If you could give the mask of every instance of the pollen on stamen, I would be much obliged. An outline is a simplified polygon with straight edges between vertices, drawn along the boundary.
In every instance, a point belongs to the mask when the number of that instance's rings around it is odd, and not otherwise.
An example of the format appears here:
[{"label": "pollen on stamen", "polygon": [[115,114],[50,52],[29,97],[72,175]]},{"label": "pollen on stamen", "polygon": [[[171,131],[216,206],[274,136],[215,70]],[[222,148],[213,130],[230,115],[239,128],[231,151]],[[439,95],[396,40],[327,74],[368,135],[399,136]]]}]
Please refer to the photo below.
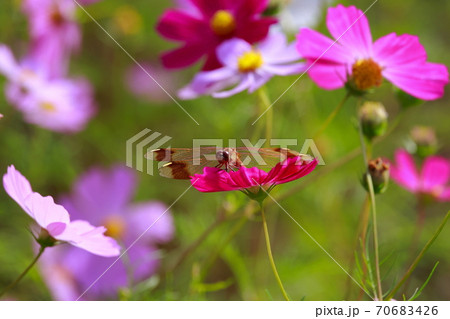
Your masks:
[{"label": "pollen on stamen", "polygon": [[260,53],[256,51],[249,51],[240,56],[238,60],[238,67],[240,71],[241,72],[245,73],[247,72],[251,72],[256,70],[262,66],[264,62],[261,53]]},{"label": "pollen on stamen", "polygon": [[229,11],[223,10],[218,10],[214,15],[211,20],[210,25],[212,30],[216,35],[225,37],[230,35],[235,31],[236,27],[236,22],[234,16]]},{"label": "pollen on stamen", "polygon": [[376,62],[371,59],[361,59],[356,62],[352,67],[352,73],[351,80],[356,89],[363,91],[367,90],[371,88],[381,86],[383,79],[382,72],[382,68]]}]

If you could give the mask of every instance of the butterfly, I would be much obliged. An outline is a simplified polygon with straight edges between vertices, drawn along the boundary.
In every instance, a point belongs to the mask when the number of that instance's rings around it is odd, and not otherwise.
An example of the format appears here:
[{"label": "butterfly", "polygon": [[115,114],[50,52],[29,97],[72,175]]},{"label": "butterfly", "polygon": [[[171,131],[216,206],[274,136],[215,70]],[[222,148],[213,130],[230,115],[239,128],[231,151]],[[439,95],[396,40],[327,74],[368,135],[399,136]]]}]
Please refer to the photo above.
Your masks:
[{"label": "butterfly", "polygon": [[189,179],[196,174],[202,174],[205,167],[215,167],[227,170],[238,170],[241,166],[251,167],[255,166],[264,170],[267,170],[288,158],[299,157],[303,160],[312,160],[311,156],[302,154],[286,148],[261,148],[243,147],[231,148],[201,147],[199,148],[163,148],[150,151],[146,154],[146,158],[150,160],[166,163],[159,168],[160,175],[164,177],[176,179]]}]

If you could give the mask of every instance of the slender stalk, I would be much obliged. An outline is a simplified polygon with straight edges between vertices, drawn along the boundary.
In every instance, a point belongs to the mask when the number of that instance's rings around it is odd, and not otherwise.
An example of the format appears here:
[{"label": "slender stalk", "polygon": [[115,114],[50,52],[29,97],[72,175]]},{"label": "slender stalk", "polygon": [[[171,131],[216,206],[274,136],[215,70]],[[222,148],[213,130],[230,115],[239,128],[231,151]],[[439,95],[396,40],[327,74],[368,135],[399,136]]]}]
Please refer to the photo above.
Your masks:
[{"label": "slender stalk", "polygon": [[377,213],[376,208],[375,195],[373,185],[372,178],[370,174],[366,173],[366,178],[369,189],[370,200],[372,205],[372,212],[373,234],[374,243],[375,265],[376,278],[377,284],[378,300],[382,302],[383,296],[382,291],[381,280],[379,260],[379,251],[377,223]]},{"label": "slender stalk", "polygon": [[9,285],[1,292],[0,293],[0,297],[2,296],[8,291],[17,285],[25,276],[36,263],[39,259],[43,253],[46,247],[41,247],[37,255],[30,264],[19,276],[16,280]]},{"label": "slender stalk", "polygon": [[352,95],[349,93],[347,93],[343,99],[332,112],[323,123],[319,129],[314,136],[313,139],[315,139],[319,136],[326,130],[329,125],[340,111],[345,104],[345,103],[349,98]]},{"label": "slender stalk", "polygon": [[266,219],[264,211],[263,205],[261,202],[260,205],[261,213],[263,225],[266,244],[269,259],[272,269],[279,286],[284,297],[287,301],[291,301],[287,294],[283,286],[282,282],[280,278],[273,258],[270,241],[269,233]]},{"label": "slender stalk", "polygon": [[270,141],[272,137],[273,129],[273,108],[271,107],[271,103],[266,90],[264,86],[257,90],[258,94],[258,95],[263,111],[267,113],[265,114],[266,120],[266,128],[265,132],[266,146],[270,146]]},{"label": "slender stalk", "polygon": [[444,227],[450,215],[450,211],[448,211],[446,215],[436,231],[432,237],[427,243],[411,265],[408,269],[405,274],[395,287],[392,290],[386,298],[386,300],[390,300],[406,281],[410,276],[417,266],[420,261],[439,235],[442,230]]}]

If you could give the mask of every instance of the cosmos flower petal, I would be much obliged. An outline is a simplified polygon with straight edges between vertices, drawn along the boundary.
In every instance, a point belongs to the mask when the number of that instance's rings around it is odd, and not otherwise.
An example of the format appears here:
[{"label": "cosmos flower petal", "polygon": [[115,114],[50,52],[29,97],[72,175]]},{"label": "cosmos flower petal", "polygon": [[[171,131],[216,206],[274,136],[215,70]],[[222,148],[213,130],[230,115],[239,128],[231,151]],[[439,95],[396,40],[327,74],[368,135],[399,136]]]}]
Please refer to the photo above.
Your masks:
[{"label": "cosmos flower petal", "polygon": [[134,204],[127,208],[126,212],[127,220],[127,229],[129,230],[127,236],[129,241],[134,241],[137,237],[142,235],[141,240],[145,243],[164,243],[168,242],[173,238],[175,231],[173,222],[173,218],[169,211],[167,206],[161,202],[149,201],[150,202],[145,202]]},{"label": "cosmos flower petal", "polygon": [[374,52],[374,59],[379,63],[382,68],[389,68],[411,63],[422,63],[426,62],[427,54],[424,47],[420,42],[418,37],[416,36],[406,34],[398,36],[397,34],[391,33],[375,41],[373,50]]},{"label": "cosmos flower petal", "polygon": [[396,164],[390,166],[390,172],[392,179],[412,192],[418,191],[420,187],[420,182],[412,156],[408,152],[404,150],[398,150],[395,154]]},{"label": "cosmos flower petal", "polygon": [[73,194],[62,201],[63,206],[67,208],[70,214],[78,219],[86,219],[97,225],[103,223],[105,217],[114,212],[124,211],[134,194],[137,179],[133,170],[121,165],[117,165],[108,170],[97,168],[93,168],[84,173],[77,181],[74,186]]},{"label": "cosmos flower petal", "polygon": [[33,193],[31,186],[29,182],[20,172],[15,169],[14,165],[12,165],[7,168],[7,173],[3,177],[3,185],[5,190],[9,196],[17,202],[23,210],[33,218],[34,218],[32,212],[28,210],[25,204],[25,199]]},{"label": "cosmos flower petal", "polygon": [[306,63],[296,63],[292,64],[288,64],[270,65],[265,66],[264,69],[269,72],[276,75],[285,76],[298,74],[305,71],[307,67]]},{"label": "cosmos flower petal", "polygon": [[[347,72],[346,67],[341,65],[323,64],[318,63],[313,66],[308,70],[308,74],[315,83],[320,87],[327,90],[331,90],[340,88],[344,86],[347,80]],[[310,59],[309,64],[314,63]]]},{"label": "cosmos flower petal", "polygon": [[450,181],[450,162],[443,158],[435,156],[427,157],[422,168],[421,178],[423,191],[430,192],[437,188],[441,188]]},{"label": "cosmos flower petal", "polygon": [[232,96],[236,94],[244,91],[250,88],[253,83],[252,78],[253,80],[253,75],[248,74],[242,76],[242,79],[240,83],[232,89],[226,91],[216,92],[212,93],[212,96],[216,98],[226,98]]},{"label": "cosmos flower petal", "polygon": [[383,71],[383,75],[396,86],[411,95],[419,99],[426,100],[433,100],[441,98],[444,94],[444,87],[449,83],[449,75],[447,67],[445,65],[426,62],[428,63],[416,64],[408,64],[389,68]]},{"label": "cosmos flower petal", "polygon": [[0,73],[4,74],[9,80],[13,80],[17,77],[17,73],[19,68],[17,64],[16,60],[12,52],[9,47],[5,46],[7,45],[0,44]]},{"label": "cosmos flower petal", "polygon": [[183,68],[192,64],[198,61],[204,54],[203,50],[203,45],[189,43],[179,48],[165,53],[161,56],[162,62],[165,67],[169,69],[179,68]]},{"label": "cosmos flower petal", "polygon": [[269,32],[270,27],[278,21],[272,18],[261,18],[261,19],[250,21],[246,24],[245,28],[240,29],[236,32],[236,36],[245,40],[251,43],[255,43],[264,40]]},{"label": "cosmos flower petal", "polygon": [[204,174],[197,174],[191,177],[191,182],[194,188],[202,192],[212,192],[229,191],[236,190],[240,189],[240,186],[234,182],[226,171],[218,168],[205,167],[203,173]]},{"label": "cosmos flower petal", "polygon": [[169,10],[164,13],[155,29],[163,36],[169,39],[178,41],[189,40],[195,41],[199,39],[199,37],[205,36],[204,32],[202,32],[206,26],[202,21],[181,10]]},{"label": "cosmos flower petal", "polygon": [[439,194],[438,199],[438,200],[443,201],[450,201],[450,187],[446,188]]},{"label": "cosmos flower petal", "polygon": [[332,65],[344,65],[353,61],[354,61],[352,53],[345,49],[338,43],[336,43],[331,39],[314,30],[307,28],[302,28],[297,38],[297,49],[301,56],[306,59]]},{"label": "cosmos flower petal", "polygon": [[[28,211],[32,212],[34,220],[36,221],[38,225],[47,230],[51,236],[55,238],[63,232],[67,226],[70,222],[70,218],[68,213],[64,207],[60,205],[55,204],[53,198],[50,196],[44,197],[37,193],[32,193],[27,197],[25,201],[25,205]],[[62,227],[65,225],[66,227]]]},{"label": "cosmos flower petal", "polygon": [[327,16],[327,27],[331,34],[335,39],[339,39],[339,43],[344,47],[352,52],[357,59],[370,57],[372,54],[372,36],[367,18],[363,12],[354,6],[346,7],[342,5],[339,5],[334,8],[329,8]]},{"label": "cosmos flower petal", "polygon": [[[191,177],[191,182],[194,188],[202,192],[214,192],[238,190],[248,189],[252,192],[258,192],[260,186],[266,188],[278,184],[286,183],[302,177],[310,173],[317,166],[317,161],[305,162],[301,161],[300,157],[295,157],[289,159],[282,163],[277,164],[269,173],[256,167],[246,168],[248,167],[241,167],[236,171],[227,171],[217,168],[212,168],[208,167],[204,168],[203,174],[197,174]],[[299,163],[302,165],[295,165]]]},{"label": "cosmos flower petal", "polygon": [[115,240],[104,235],[106,228],[102,227],[94,227],[89,222],[82,220],[77,220],[69,223],[63,233],[55,237],[56,239],[68,242],[74,246],[85,250],[93,254],[105,257],[114,257],[120,255],[120,247]]}]

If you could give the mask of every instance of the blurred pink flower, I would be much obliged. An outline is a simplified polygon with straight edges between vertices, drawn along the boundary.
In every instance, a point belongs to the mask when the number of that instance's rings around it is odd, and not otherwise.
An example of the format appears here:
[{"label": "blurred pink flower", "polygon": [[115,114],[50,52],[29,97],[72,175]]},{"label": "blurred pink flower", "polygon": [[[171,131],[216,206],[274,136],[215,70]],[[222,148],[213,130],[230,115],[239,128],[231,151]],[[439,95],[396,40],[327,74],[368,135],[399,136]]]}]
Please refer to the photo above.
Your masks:
[{"label": "blurred pink flower", "polygon": [[3,177],[3,182],[4,188],[8,195],[16,201],[19,205],[41,228],[46,230],[50,236],[56,240],[69,243],[74,246],[85,250],[93,254],[106,257],[118,256],[121,251],[115,240],[104,235],[106,229],[103,227],[95,227],[83,220],[70,221],[70,215],[63,206],[55,204],[52,196],[43,197],[39,193],[33,192],[30,184],[26,178],[12,166],[9,166],[7,172]]},{"label": "blurred pink flower", "polygon": [[393,180],[414,194],[427,194],[440,201],[450,201],[450,161],[444,158],[436,156],[431,156],[426,158],[420,173],[417,172],[413,157],[405,150],[397,150],[395,154],[395,164],[391,164],[391,176]]},{"label": "blurred pink flower", "polygon": [[[157,64],[148,62],[139,63],[148,73],[144,72],[138,65],[134,65],[129,68],[126,77],[126,83],[130,92],[131,92],[138,97],[150,102],[166,102],[171,100],[168,94],[164,90],[170,93],[175,90],[176,79],[166,70]],[[150,74],[162,87],[159,86],[148,74]]]},{"label": "blurred pink flower", "polygon": [[[179,96],[184,99],[191,99],[196,98],[201,95],[211,95],[216,98],[225,98],[241,92],[247,89],[251,93],[261,87],[275,75],[285,76],[300,73],[306,69],[306,63],[295,63],[301,58],[296,49],[294,44],[289,45],[284,34],[280,33],[276,33],[268,36],[265,40],[255,47],[243,40],[239,39],[235,39],[229,40],[220,45],[217,50],[217,56],[223,67],[210,71],[203,71],[196,75],[191,84],[184,88],[179,92]],[[227,91],[223,90],[232,86],[236,86],[232,89]]]},{"label": "blurred pink flower", "polygon": [[225,191],[244,190],[248,189],[247,194],[256,194],[260,193],[260,186],[264,187],[265,191],[270,191],[273,186],[293,181],[307,175],[313,171],[319,162],[315,159],[304,159],[299,156],[289,158],[273,167],[268,173],[256,167],[249,168],[245,167],[241,167],[236,171],[227,171],[219,168],[205,167],[203,174],[197,174],[191,177],[191,183],[196,189],[202,192],[216,192]]},{"label": "blurred pink flower", "polygon": [[332,36],[340,41],[333,45],[333,40],[315,31],[308,28],[301,29],[298,39],[298,51],[311,64],[319,58],[318,62],[307,72],[311,78],[321,87],[325,89],[337,89],[349,84],[357,90],[362,91],[381,85],[384,78],[414,97],[425,100],[433,100],[442,97],[444,93],[444,86],[448,83],[449,77],[446,65],[427,62],[427,53],[416,36],[406,34],[398,36],[394,32],[373,42],[367,18],[362,11],[353,6],[347,7],[339,5],[328,10],[327,25]]},{"label": "blurred pink flower", "polygon": [[[72,194],[62,199],[63,204],[72,216],[89,220],[91,222],[105,225],[107,229],[106,234],[115,238],[126,248],[135,243],[127,252],[125,257],[113,265],[89,290],[82,298],[92,300],[114,297],[120,288],[127,287],[130,281],[135,283],[145,279],[155,273],[159,264],[158,244],[166,243],[172,239],[174,233],[174,229],[172,217],[163,203],[152,201],[137,203],[131,203],[137,183],[135,174],[132,170],[122,166],[117,166],[109,170],[93,169],[81,176],[74,186]],[[99,258],[70,247],[63,247],[43,256],[41,262],[41,270],[54,298],[58,300],[74,300],[97,280],[100,275],[113,264],[114,259]],[[133,277],[128,277],[131,272]]]},{"label": "blurred pink flower", "polygon": [[81,131],[95,112],[92,89],[90,85],[86,80],[82,79],[50,78],[48,69],[43,65],[35,60],[34,56],[29,56],[18,63],[15,59],[10,49],[4,45],[0,45],[0,73],[3,73],[9,81],[6,87],[6,94],[8,101],[24,114],[26,121],[57,132],[70,133]]},{"label": "blurred pink flower", "polygon": [[68,66],[71,53],[79,49],[81,42],[81,33],[79,25],[75,21],[75,17],[77,5],[73,0],[24,0],[23,5],[23,9],[29,20],[29,26],[31,38],[31,52],[40,63],[44,63],[52,76],[56,77],[65,76]]},{"label": "blurred pink flower", "polygon": [[[181,8],[171,9],[165,12],[161,18],[156,28],[161,35],[170,40],[182,42],[182,46],[163,55],[162,60],[165,67],[170,68],[184,68],[207,56],[206,62],[204,66],[204,70],[212,70],[221,66],[216,55],[216,49],[223,41],[233,38],[239,38],[251,43],[259,42],[267,36],[270,25],[276,23],[275,19],[262,17],[261,13],[267,8],[269,0],[225,0],[221,1],[201,0],[190,0],[190,5],[185,3]],[[196,11],[192,11],[192,6],[196,7]]]}]

